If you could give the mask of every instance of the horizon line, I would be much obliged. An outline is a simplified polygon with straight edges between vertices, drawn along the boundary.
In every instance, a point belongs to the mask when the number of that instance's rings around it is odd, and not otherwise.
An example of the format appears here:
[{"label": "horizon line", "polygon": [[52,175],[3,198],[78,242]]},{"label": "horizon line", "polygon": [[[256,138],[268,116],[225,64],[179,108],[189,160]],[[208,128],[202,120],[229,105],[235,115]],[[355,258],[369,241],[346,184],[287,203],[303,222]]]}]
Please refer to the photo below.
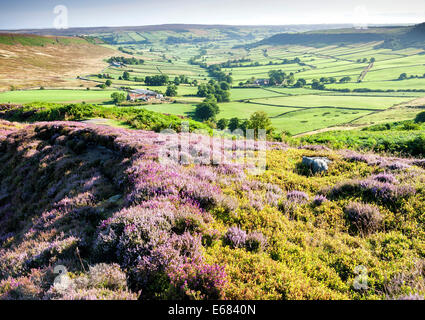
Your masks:
[{"label": "horizon line", "polygon": [[[356,23],[344,23],[299,23],[277,24],[210,24],[188,23],[173,23],[159,24],[137,25],[115,25],[91,26],[87,26],[69,27],[65,29],[56,29],[52,27],[34,27],[11,29],[0,29],[0,31],[14,31],[37,30],[58,30],[63,31],[77,29],[114,28],[133,28],[138,27],[181,26],[190,26],[217,27],[274,27],[297,26],[329,26],[336,25],[351,26],[355,27]],[[389,23],[371,23],[364,23],[370,27],[389,26],[405,26],[421,24],[421,22],[411,22]]]}]

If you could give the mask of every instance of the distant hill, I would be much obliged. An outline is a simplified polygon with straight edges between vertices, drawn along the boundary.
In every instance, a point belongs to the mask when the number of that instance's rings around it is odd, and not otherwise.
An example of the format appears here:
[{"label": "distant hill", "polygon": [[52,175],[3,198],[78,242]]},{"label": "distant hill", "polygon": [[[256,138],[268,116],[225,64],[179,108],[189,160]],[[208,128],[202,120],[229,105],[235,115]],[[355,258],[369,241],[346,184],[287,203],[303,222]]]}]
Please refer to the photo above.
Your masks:
[{"label": "distant hill", "polygon": [[298,45],[321,46],[360,43],[378,41],[383,41],[382,47],[397,49],[410,46],[417,47],[424,47],[425,41],[425,24],[421,24],[414,26],[373,27],[366,29],[358,29],[352,28],[325,30],[318,30],[300,33],[285,33],[277,34],[256,43],[251,46],[253,47],[263,45]]},{"label": "distant hill", "polygon": [[103,59],[109,57],[115,53],[115,51],[96,44],[101,41],[92,37],[71,37],[43,36],[24,34],[12,34],[0,33],[0,90],[7,90],[12,86],[17,88],[21,88],[43,86],[64,86],[79,75],[88,72],[99,72],[106,64]]},{"label": "distant hill", "polygon": [[277,32],[282,32],[285,30],[290,31],[294,31],[296,30],[301,31],[325,29],[342,28],[348,26],[344,24],[331,24],[327,25],[323,24],[316,24],[308,25],[304,24],[296,25],[282,25],[268,26],[254,25],[250,26],[226,25],[213,25],[191,24],[164,24],[160,25],[133,26],[111,27],[95,27],[79,28],[57,29],[31,29],[9,30],[0,30],[0,32],[17,33],[24,33],[42,35],[55,35],[70,36],[86,34],[91,34],[121,32],[140,32],[163,31],[187,31],[193,29],[197,30],[218,29],[222,30],[229,29],[263,29],[265,28],[273,30]]},{"label": "distant hill", "polygon": [[386,48],[390,48],[395,50],[407,47],[412,47],[425,48],[425,23],[422,23],[408,29],[405,33],[386,39],[382,45],[382,47]]},{"label": "distant hill", "polygon": [[2,32],[15,33],[22,33],[40,35],[69,36],[94,36],[110,44],[118,45],[162,43],[166,45],[184,43],[191,43],[195,44],[204,42],[229,40],[236,41],[243,43],[252,43],[279,33],[289,33],[311,31],[325,29],[343,28],[349,26],[344,24],[328,25],[297,25],[263,26],[211,25],[189,24],[166,24],[162,25],[138,26],[108,27],[72,28],[63,30],[45,29],[8,30]]}]

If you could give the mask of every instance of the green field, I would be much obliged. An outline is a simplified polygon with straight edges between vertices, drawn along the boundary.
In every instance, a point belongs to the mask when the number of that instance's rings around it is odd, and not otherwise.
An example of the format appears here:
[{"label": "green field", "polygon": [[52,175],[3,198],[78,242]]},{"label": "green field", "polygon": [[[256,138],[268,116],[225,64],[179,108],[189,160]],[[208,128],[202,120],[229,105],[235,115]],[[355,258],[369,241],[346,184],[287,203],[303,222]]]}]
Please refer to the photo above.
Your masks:
[{"label": "green field", "polygon": [[[134,82],[134,77],[143,78],[149,75],[167,74],[172,82],[175,76],[184,75],[192,82],[205,83],[211,79],[206,68],[198,65],[202,63],[208,65],[241,60],[239,64],[221,68],[223,72],[231,74],[234,86],[230,91],[230,102],[219,103],[220,111],[215,119],[236,117],[247,120],[251,114],[257,111],[266,111],[277,131],[284,130],[294,134],[347,125],[364,125],[389,121],[412,119],[420,109],[396,107],[425,96],[425,92],[417,92],[425,88],[425,50],[418,48],[404,48],[396,50],[382,48],[379,41],[358,44],[330,45],[318,47],[299,45],[261,45],[248,48],[240,45],[258,41],[273,34],[273,29],[261,28],[257,30],[245,29],[241,27],[231,36],[213,28],[203,32],[202,42],[191,41],[202,36],[191,31],[177,32],[167,30],[136,32],[122,32],[94,34],[109,43],[108,47],[130,52],[137,58],[145,60],[143,64],[123,67],[108,67],[102,71],[112,77],[112,87],[107,90],[37,90],[0,92],[0,103],[55,102],[59,103],[82,102],[113,106],[110,96],[113,91],[125,87],[148,89],[165,93],[167,86],[148,87],[142,82]],[[147,105],[134,108],[144,108],[162,113],[193,117],[196,105],[204,99],[197,96],[197,86],[186,84],[178,86],[174,103]],[[239,83],[269,77],[270,70],[283,70],[286,74],[293,73],[295,80],[304,79],[307,83],[304,87],[296,88],[291,86],[255,87],[240,88]],[[312,80],[324,78],[335,77],[335,83],[325,82],[325,90],[314,90],[311,86]],[[84,76],[95,86],[106,81],[93,74]],[[360,83],[358,78],[373,57],[376,61]],[[125,70],[129,72],[131,80],[119,80]],[[407,80],[397,80],[402,73],[407,73]],[[348,82],[342,83],[338,80],[344,77],[352,77]],[[169,37],[182,39],[177,43],[171,42]],[[352,92],[360,88],[363,92]]]},{"label": "green field", "polygon": [[18,91],[0,92],[0,103],[20,103],[43,102],[50,102],[65,103],[74,102],[101,103],[111,100],[110,96],[115,91],[111,90],[27,90],[23,91]]}]

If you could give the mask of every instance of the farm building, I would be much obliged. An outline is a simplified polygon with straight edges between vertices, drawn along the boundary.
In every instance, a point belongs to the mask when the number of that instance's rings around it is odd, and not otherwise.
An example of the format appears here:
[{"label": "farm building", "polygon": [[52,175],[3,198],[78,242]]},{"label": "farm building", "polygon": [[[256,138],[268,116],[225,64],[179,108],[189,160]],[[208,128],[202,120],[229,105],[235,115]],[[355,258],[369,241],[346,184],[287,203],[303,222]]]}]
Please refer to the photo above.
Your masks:
[{"label": "farm building", "polygon": [[258,85],[269,85],[269,79],[257,79],[256,81],[255,79],[255,84]]},{"label": "farm building", "polygon": [[123,64],[119,62],[113,61],[112,63],[111,61],[111,66],[118,67],[124,66],[123,65]]},{"label": "farm building", "polygon": [[127,100],[130,101],[137,101],[141,100],[148,101],[155,99],[163,99],[163,95],[156,92],[150,90],[140,89],[134,89],[136,90],[132,90],[128,91]]}]

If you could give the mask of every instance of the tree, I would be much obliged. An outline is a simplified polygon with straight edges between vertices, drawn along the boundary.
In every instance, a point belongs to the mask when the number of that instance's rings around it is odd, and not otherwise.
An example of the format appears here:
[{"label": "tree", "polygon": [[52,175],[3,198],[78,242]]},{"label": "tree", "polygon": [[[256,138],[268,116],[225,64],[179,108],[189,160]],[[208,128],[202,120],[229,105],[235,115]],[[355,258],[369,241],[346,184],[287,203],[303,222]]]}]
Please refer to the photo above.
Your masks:
[{"label": "tree", "polygon": [[407,74],[406,73],[402,73],[402,75],[401,73],[398,79],[399,80],[403,80],[407,79]]},{"label": "tree", "polygon": [[341,83],[346,83],[351,81],[352,79],[351,77],[347,76],[342,78],[338,81]]},{"label": "tree", "polygon": [[[222,87],[213,80],[208,83],[199,85],[198,89],[197,96],[201,97],[214,96],[218,103],[219,102],[226,102],[230,101],[230,93],[228,90],[224,90],[221,88],[226,87],[227,89],[225,82],[222,82],[223,86],[224,87]],[[228,88],[230,89],[230,85]]]},{"label": "tree", "polygon": [[229,120],[227,119],[221,118],[223,119],[218,120],[217,124],[217,128],[221,130],[222,130],[226,129],[229,124]]},{"label": "tree", "polygon": [[166,96],[172,97],[177,96],[177,86],[175,85],[169,85],[166,90]]},{"label": "tree", "polygon": [[108,80],[105,81],[105,85],[109,87],[111,86],[112,82],[112,81],[108,79]]},{"label": "tree", "polygon": [[266,112],[262,111],[257,111],[250,116],[248,127],[250,129],[254,129],[254,133],[256,138],[258,138],[258,131],[262,129],[265,130],[267,134],[271,134],[274,129],[272,126],[271,121],[268,116]]},{"label": "tree", "polygon": [[152,76],[146,76],[145,79],[145,84],[149,86],[161,86],[166,85],[169,81],[169,77],[166,75],[156,75]]},{"label": "tree", "polygon": [[230,85],[226,82],[221,82],[220,85],[221,90],[227,91],[230,90]]},{"label": "tree", "polygon": [[425,112],[421,112],[417,114],[415,118],[415,122],[418,123],[424,123],[425,121]]},{"label": "tree", "polygon": [[270,82],[273,85],[277,85],[282,84],[286,77],[286,73],[281,70],[272,70],[267,74],[269,74]]},{"label": "tree", "polygon": [[294,85],[295,88],[301,88],[305,86],[306,84],[306,80],[302,78],[298,79],[296,83]]},{"label": "tree", "polygon": [[123,102],[126,98],[126,97],[125,93],[124,93],[115,92],[111,94],[111,97],[114,103],[117,104]]},{"label": "tree", "polygon": [[324,90],[325,89],[325,85],[317,80],[318,79],[313,79],[311,86],[312,89],[320,90]]},{"label": "tree", "polygon": [[373,57],[371,58],[370,59],[370,63],[373,63],[377,60]]},{"label": "tree", "polygon": [[216,101],[214,99],[208,98],[201,102],[203,103],[198,104],[195,110],[195,117],[202,121],[208,120],[215,119],[215,117],[219,112],[219,108]]},{"label": "tree", "polygon": [[231,132],[232,130],[232,132],[239,128],[240,124],[240,119],[236,117],[232,118],[229,121],[228,127]]},{"label": "tree", "polygon": [[129,72],[125,71],[124,70],[122,77],[122,79],[127,81],[130,80],[130,76]]}]

